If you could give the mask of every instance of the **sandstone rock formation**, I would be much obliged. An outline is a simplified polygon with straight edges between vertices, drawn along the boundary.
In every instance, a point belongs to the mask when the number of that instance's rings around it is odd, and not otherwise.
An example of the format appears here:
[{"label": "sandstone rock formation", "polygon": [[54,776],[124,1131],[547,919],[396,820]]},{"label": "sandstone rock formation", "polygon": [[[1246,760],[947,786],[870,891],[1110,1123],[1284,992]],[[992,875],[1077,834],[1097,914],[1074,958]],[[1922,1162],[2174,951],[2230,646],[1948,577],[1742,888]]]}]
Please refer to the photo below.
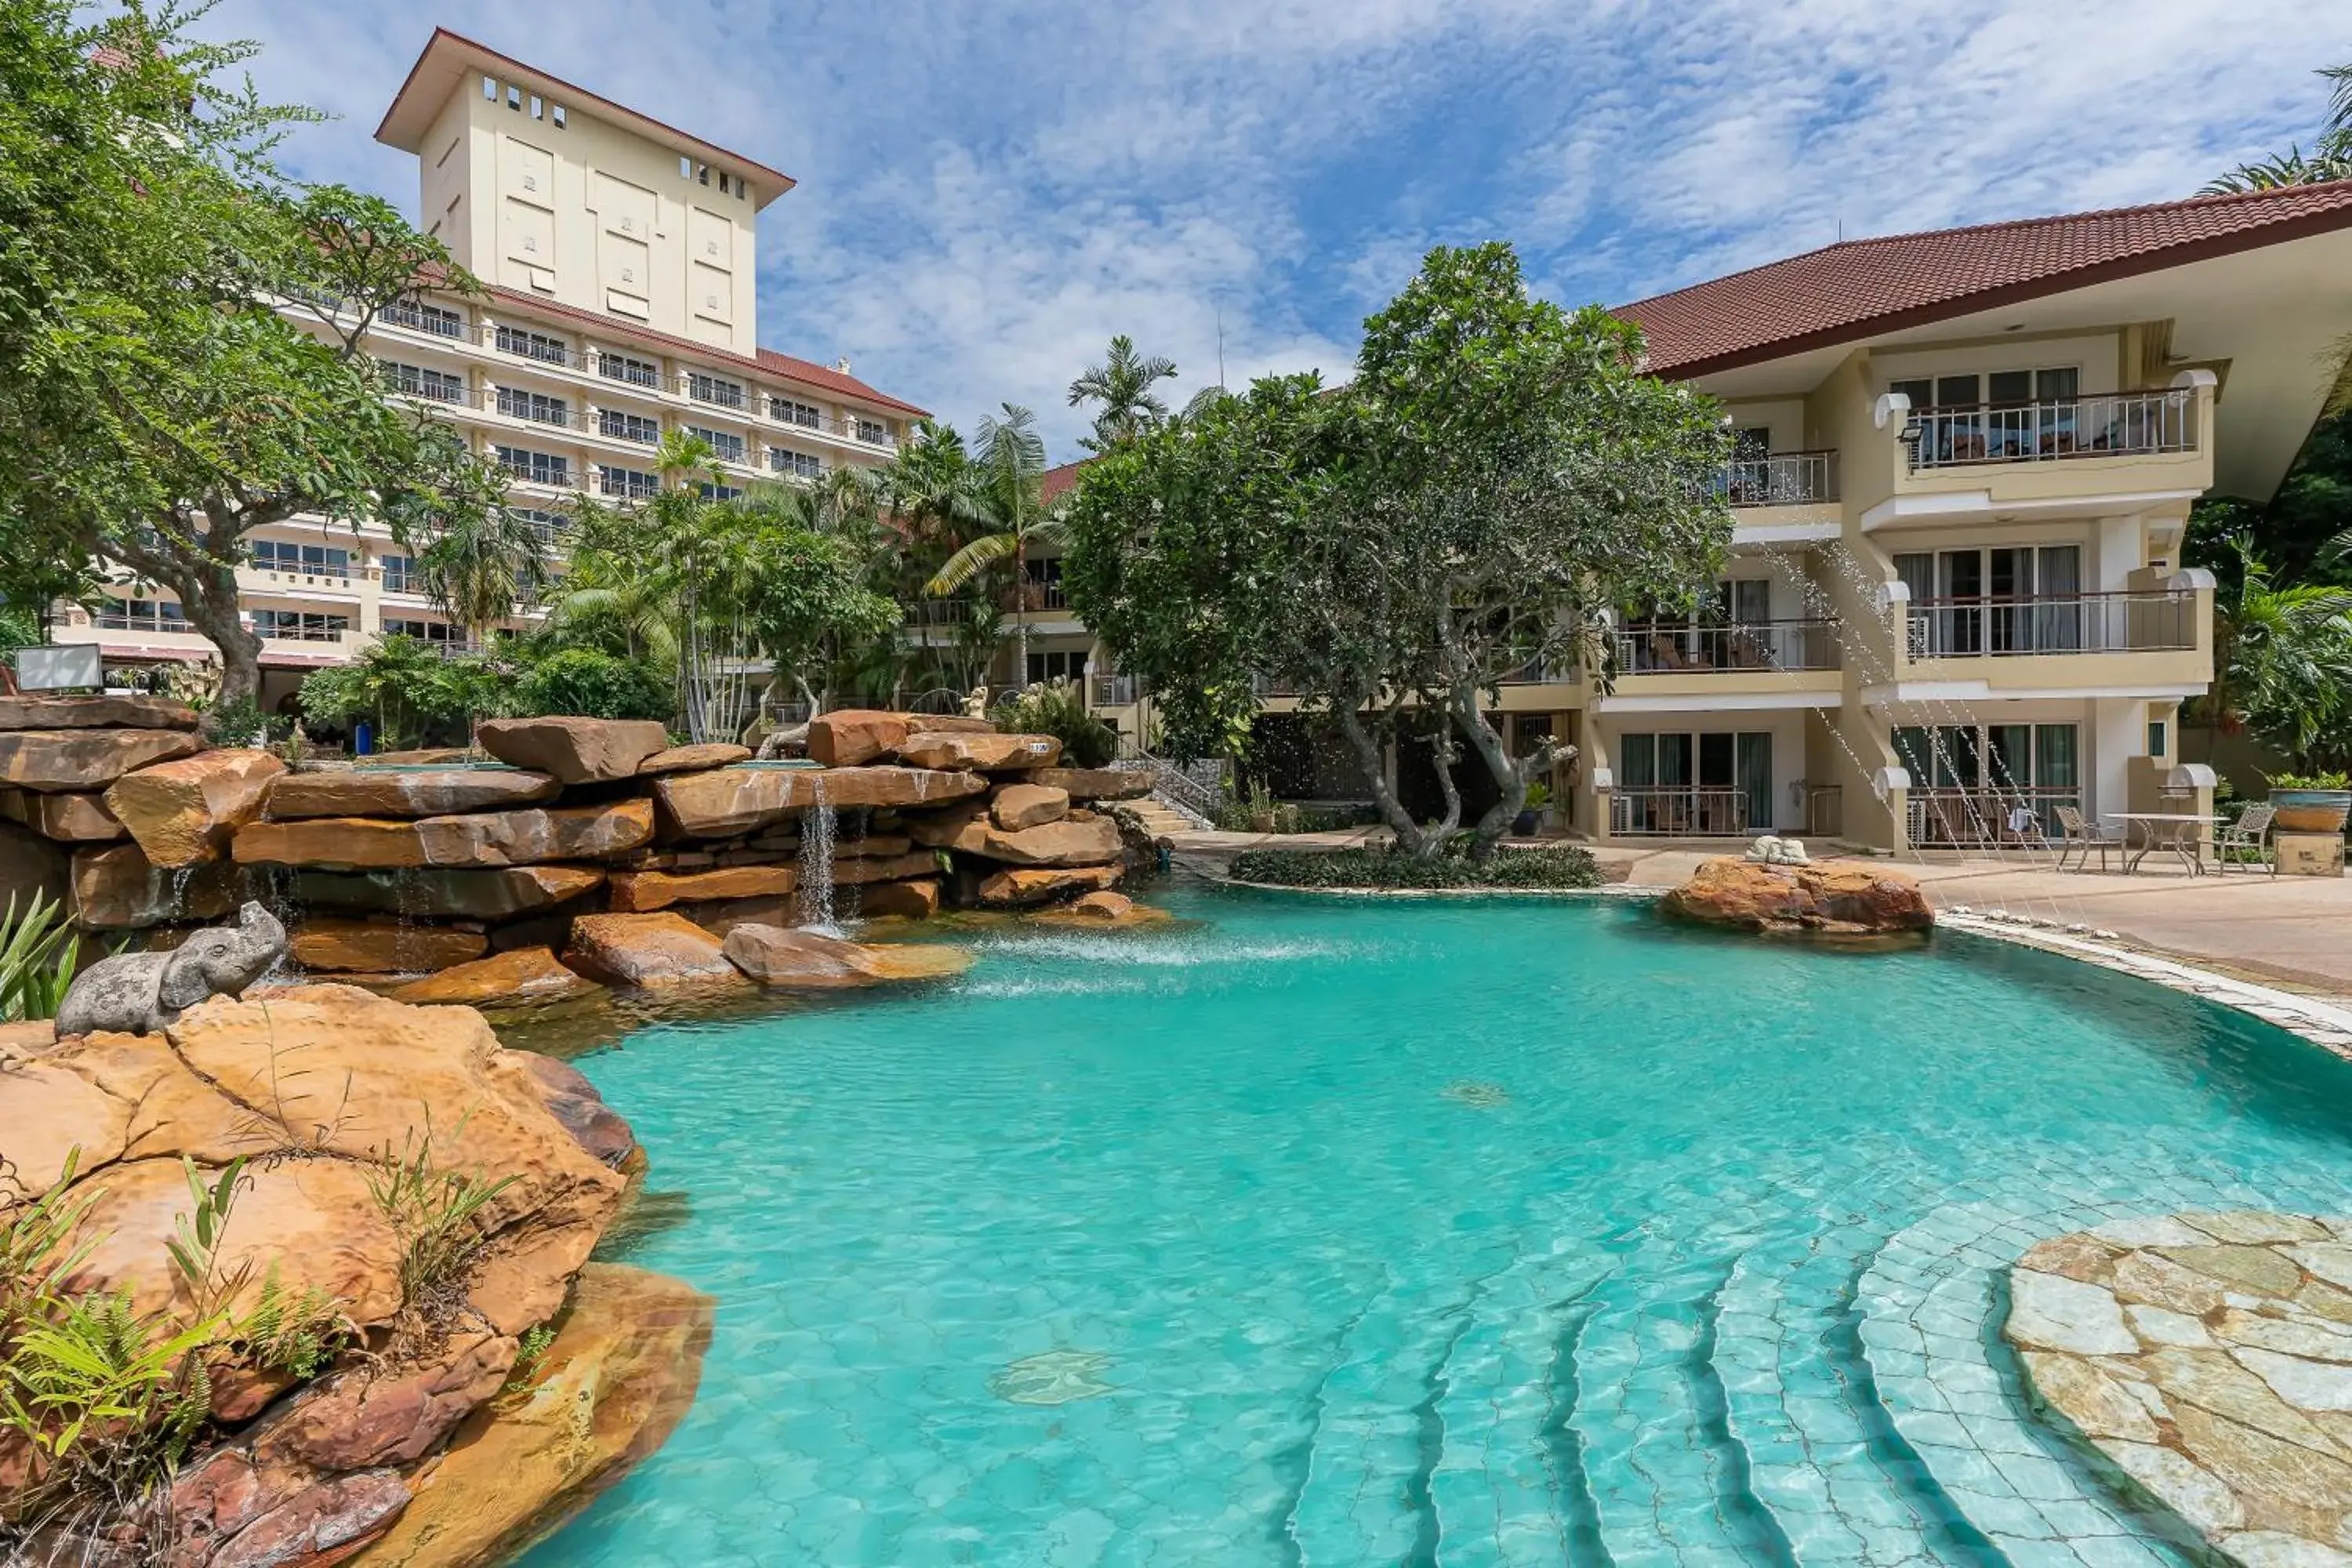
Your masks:
[{"label": "sandstone rock formation", "polygon": [[1022,907],[1047,902],[1065,896],[1110,889],[1119,880],[1122,868],[1116,865],[1098,865],[1063,868],[1012,867],[986,877],[978,883],[977,899],[982,904],[993,907]]},{"label": "sandstone rock formation", "polygon": [[1660,901],[1661,911],[1675,918],[1769,934],[1809,933],[1831,936],[1859,936],[1928,931],[1934,916],[1916,879],[1904,873],[1853,861],[1825,861],[1804,867],[1771,866],[1720,856],[1703,862],[1685,883],[1667,893]]},{"label": "sandstone rock formation", "polygon": [[727,766],[751,759],[753,754],[749,747],[725,742],[707,742],[667,749],[655,754],[640,763],[636,771],[637,777],[648,777],[683,772],[696,772]]},{"label": "sandstone rock formation", "polygon": [[299,902],[320,907],[426,917],[491,920],[537,914],[580,899],[605,883],[604,870],[573,866],[535,866],[497,869],[430,869],[344,874],[306,868],[295,876],[292,893]]},{"label": "sandstone rock formation", "polygon": [[355,768],[288,774],[274,782],[266,803],[267,815],[274,820],[359,816],[436,817],[543,802],[555,796],[561,785],[551,775],[515,769],[451,767],[444,769]]},{"label": "sandstone rock formation", "polygon": [[1049,736],[930,731],[909,735],[897,749],[900,760],[917,768],[992,772],[1051,767],[1059,760],[1060,741]]},{"label": "sandstone rock formation", "polygon": [[103,796],[109,813],[128,830],[152,866],[174,868],[218,858],[235,830],[258,815],[274,782],[286,772],[283,763],[268,752],[251,749],[221,749],[140,769],[117,780]]},{"label": "sandstone rock formation", "polygon": [[1137,903],[1122,894],[1106,890],[1087,893],[1062,908],[1049,910],[1032,918],[1040,921],[1058,925],[1110,930],[1120,930],[1161,923],[1173,919],[1167,910]]},{"label": "sandstone rock formation", "polygon": [[194,731],[199,719],[193,708],[173,700],[136,694],[108,694],[100,696],[65,697],[31,695],[0,696],[0,731],[93,729],[148,729]]},{"label": "sandstone rock formation", "polygon": [[928,919],[937,914],[941,901],[941,883],[935,879],[883,883],[860,889],[856,895],[857,912],[864,918]]},{"label": "sandstone rock formation", "polygon": [[667,734],[661,723],[646,721],[614,721],[572,717],[485,720],[476,730],[480,745],[494,756],[518,767],[550,774],[567,786],[631,777],[646,760],[670,748]]},{"label": "sandstone rock formation", "polygon": [[610,880],[611,908],[623,911],[652,911],[685,902],[783,896],[793,891],[799,883],[795,866],[781,864],[770,866],[749,866],[682,872],[615,872]]},{"label": "sandstone rock formation", "polygon": [[668,824],[679,837],[719,837],[744,833],[782,819],[788,814],[823,804],[836,808],[934,807],[986,791],[987,782],[967,773],[877,766],[833,769],[736,768],[657,779],[652,786]]},{"label": "sandstone rock formation", "polygon": [[1083,769],[1058,766],[1035,770],[1026,775],[1027,782],[1064,791],[1072,801],[1128,800],[1141,798],[1150,795],[1154,784],[1150,773],[1139,770]]},{"label": "sandstone rock formation", "polygon": [[719,939],[671,911],[650,913],[617,913],[583,916],[574,921],[562,959],[568,967],[611,984],[652,987],[691,982],[738,979],[736,969],[725,957]]},{"label": "sandstone rock formation", "polygon": [[595,994],[601,987],[561,963],[547,947],[525,947],[460,963],[404,985],[390,993],[393,1000],[417,1005],[466,1005],[484,1008],[528,1005]]},{"label": "sandstone rock formation", "polygon": [[238,863],[380,869],[419,868],[494,868],[565,859],[595,859],[623,853],[651,841],[654,827],[652,802],[636,798],[603,805],[528,807],[505,812],[391,821],[360,818],[314,818],[291,822],[257,822],[238,830],[232,848]]},{"label": "sandstone rock formation", "polygon": [[951,976],[970,968],[973,955],[966,949],[943,946],[874,946],[849,942],[812,931],[756,925],[740,925],[729,931],[723,944],[724,956],[747,976],[767,985],[793,989],[830,990]]},{"label": "sandstone rock formation", "polygon": [[488,946],[488,937],[479,931],[388,920],[377,921],[313,918],[303,922],[293,934],[292,955],[305,971],[379,974],[405,974],[445,970],[480,957]]},{"label": "sandstone rock formation", "polygon": [[57,1028],[60,1036],[108,1031],[142,1035],[161,1031],[184,1011],[216,995],[238,996],[285,956],[288,940],[282,925],[259,903],[247,902],[235,926],[203,930],[168,952],[125,952],[100,960],[76,977],[58,1007]]},{"label": "sandstone rock formation", "polygon": [[1071,801],[1067,793],[1057,787],[1024,783],[1002,786],[993,793],[990,809],[995,826],[1011,833],[1059,821],[1069,814]]},{"label": "sandstone rock formation", "polygon": [[809,757],[827,767],[855,767],[894,754],[911,733],[992,732],[994,727],[984,720],[870,710],[839,710],[813,718],[808,723],[805,743]]},{"label": "sandstone rock formation", "polygon": [[199,752],[202,742],[192,732],[160,729],[72,729],[53,731],[0,731],[0,782],[37,791],[84,792],[102,789],[132,770]]},{"label": "sandstone rock formation", "polygon": [[94,793],[38,793],[19,789],[0,789],[0,816],[14,821],[51,840],[72,842],[110,842],[125,837],[125,830],[107,809],[103,795]]},{"label": "sandstone rock formation", "polygon": [[70,862],[71,906],[77,922],[97,931],[131,930],[173,921],[215,919],[238,907],[244,886],[228,862],[215,862],[173,871],[152,866],[134,842],[76,850]]}]

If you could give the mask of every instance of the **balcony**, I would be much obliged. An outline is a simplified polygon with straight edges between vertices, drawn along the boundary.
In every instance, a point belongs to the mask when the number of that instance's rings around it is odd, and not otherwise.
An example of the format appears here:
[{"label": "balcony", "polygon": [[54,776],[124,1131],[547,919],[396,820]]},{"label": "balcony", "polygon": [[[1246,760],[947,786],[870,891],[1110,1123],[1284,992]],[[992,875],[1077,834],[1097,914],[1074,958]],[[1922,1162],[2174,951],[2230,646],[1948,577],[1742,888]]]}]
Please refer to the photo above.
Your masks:
[{"label": "balcony", "polygon": [[1124,674],[1091,676],[1089,683],[1089,704],[1097,709],[1128,707],[1139,700],[1149,688],[1137,676]]},{"label": "balcony", "polygon": [[1916,412],[1902,435],[1913,470],[1988,463],[2043,463],[2087,458],[2146,456],[2193,452],[2198,445],[2198,397],[2194,386],[2021,405],[1930,408]]},{"label": "balcony", "polygon": [[1912,660],[2196,650],[2204,614],[2197,589],[2102,593],[2043,597],[1928,599],[1910,602],[1906,608],[1906,654]]},{"label": "balcony", "polygon": [[1740,788],[1689,785],[1640,785],[1615,788],[1609,793],[1610,831],[1612,836],[1686,837],[1745,837],[1748,832],[1748,795]]},{"label": "balcony", "polygon": [[2080,811],[2084,793],[2077,786],[2006,784],[1998,786],[1912,786],[1906,797],[1907,841],[1916,847],[2046,846],[2061,837],[2057,812],[2062,805]]},{"label": "balcony", "polygon": [[1826,619],[1795,619],[1727,625],[1640,624],[1612,632],[1612,655],[1618,675],[1725,675],[1764,672],[1837,671],[1841,665],[1835,623]]},{"label": "balcony", "polygon": [[1806,450],[1737,459],[1727,465],[1718,482],[1719,492],[1732,508],[1798,506],[1831,502],[1838,500],[1834,450]]}]

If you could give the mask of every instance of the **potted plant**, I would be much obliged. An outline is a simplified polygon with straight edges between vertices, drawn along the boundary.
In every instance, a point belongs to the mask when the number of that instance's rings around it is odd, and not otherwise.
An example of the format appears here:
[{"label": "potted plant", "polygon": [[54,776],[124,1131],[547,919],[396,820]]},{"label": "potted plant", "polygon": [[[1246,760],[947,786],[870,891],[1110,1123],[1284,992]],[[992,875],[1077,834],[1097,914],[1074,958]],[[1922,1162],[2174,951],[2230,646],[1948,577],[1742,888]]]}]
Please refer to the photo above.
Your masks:
[{"label": "potted plant", "polygon": [[2352,782],[2343,771],[2306,775],[2287,773],[2270,776],[2270,801],[2276,809],[2275,827],[2287,832],[2341,833],[2352,810]]},{"label": "potted plant", "polygon": [[1552,797],[1549,784],[1538,779],[1528,784],[1521,810],[1514,820],[1512,832],[1520,837],[1530,836],[1537,832],[1543,816],[1549,808]]}]

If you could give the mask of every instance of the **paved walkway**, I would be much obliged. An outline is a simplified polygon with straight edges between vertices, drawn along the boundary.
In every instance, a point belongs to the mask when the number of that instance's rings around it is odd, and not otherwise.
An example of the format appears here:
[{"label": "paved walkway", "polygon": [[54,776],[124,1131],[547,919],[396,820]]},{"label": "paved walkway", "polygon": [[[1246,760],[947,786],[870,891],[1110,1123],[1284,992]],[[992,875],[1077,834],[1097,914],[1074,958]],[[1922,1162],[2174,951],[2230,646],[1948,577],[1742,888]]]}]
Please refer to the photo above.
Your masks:
[{"label": "paved walkway", "polygon": [[[2273,878],[2263,871],[2190,876],[2177,862],[2151,854],[2136,872],[2054,870],[2049,857],[2013,850],[1996,857],[1932,854],[1876,861],[1920,878],[1935,905],[2010,912],[2116,932],[2130,945],[2352,1004],[2352,879]],[[1592,847],[1613,879],[1663,887],[1684,881],[1701,860],[1726,851],[1711,847],[1642,847],[1613,845]],[[1342,833],[1278,837],[1203,832],[1175,837],[1178,854],[1216,861],[1252,846],[1336,847],[1385,836],[1367,827]]]}]

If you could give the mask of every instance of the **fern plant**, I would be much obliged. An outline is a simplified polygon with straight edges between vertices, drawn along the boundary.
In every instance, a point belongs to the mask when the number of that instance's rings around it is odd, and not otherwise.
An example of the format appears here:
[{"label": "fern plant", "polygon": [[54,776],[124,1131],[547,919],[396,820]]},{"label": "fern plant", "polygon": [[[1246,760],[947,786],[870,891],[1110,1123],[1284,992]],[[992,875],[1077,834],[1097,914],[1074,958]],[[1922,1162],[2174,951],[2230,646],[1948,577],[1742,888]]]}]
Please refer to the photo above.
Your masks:
[{"label": "fern plant", "polygon": [[37,1196],[0,1205],[0,1350],[5,1350],[21,1325],[47,1316],[58,1297],[58,1283],[84,1260],[96,1245],[95,1237],[69,1248],[68,1243],[84,1217],[103,1194],[101,1189],[68,1197],[81,1154],[78,1145],[68,1152],[57,1178]]},{"label": "fern plant", "polygon": [[0,908],[0,1022],[54,1018],[76,973],[79,956],[79,938],[67,920],[63,905],[35,889],[19,913],[17,897],[12,892],[5,908]]},{"label": "fern plant", "polygon": [[275,1262],[267,1272],[251,1308],[235,1320],[228,1331],[225,1348],[234,1356],[261,1369],[307,1382],[323,1371],[356,1335],[340,1300],[316,1286],[294,1293],[283,1286]]}]

